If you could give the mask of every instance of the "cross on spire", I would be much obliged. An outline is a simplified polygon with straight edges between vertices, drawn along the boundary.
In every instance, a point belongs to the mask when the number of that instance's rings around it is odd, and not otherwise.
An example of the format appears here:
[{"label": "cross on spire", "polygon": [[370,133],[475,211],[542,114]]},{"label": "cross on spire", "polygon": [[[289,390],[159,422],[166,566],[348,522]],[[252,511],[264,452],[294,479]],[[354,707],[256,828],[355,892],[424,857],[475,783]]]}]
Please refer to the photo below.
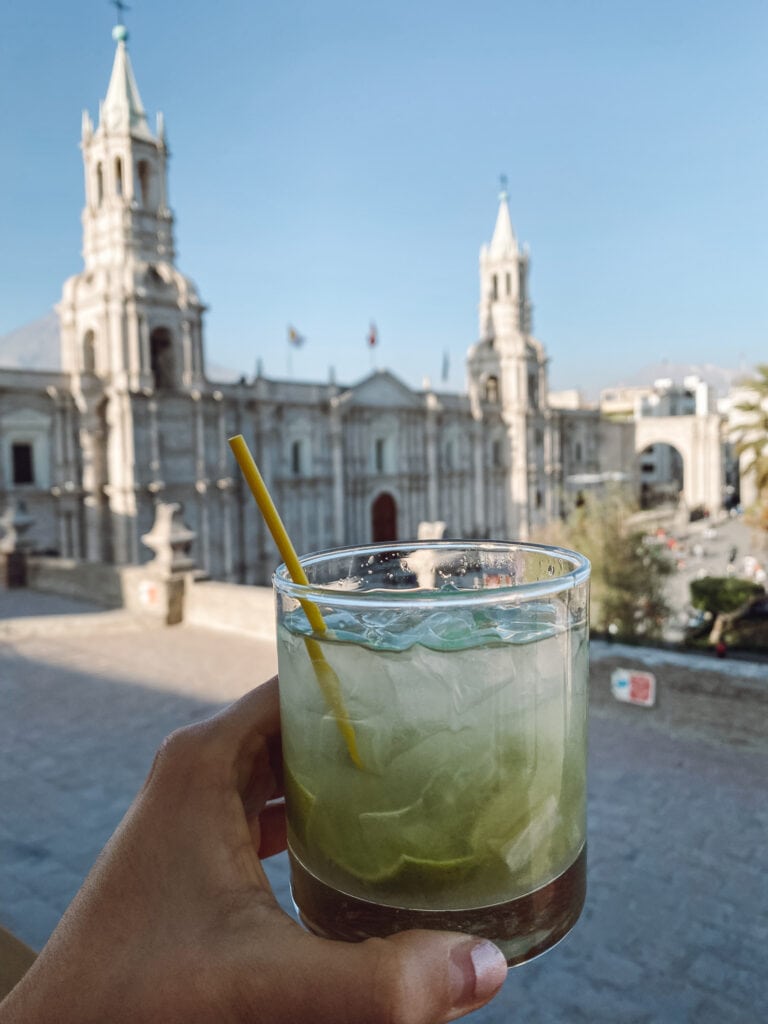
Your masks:
[{"label": "cross on spire", "polygon": [[500,190],[502,195],[506,196],[507,193],[508,181],[507,175],[502,173],[499,178],[500,184]]},{"label": "cross on spire", "polygon": [[130,10],[130,6],[122,0],[109,0],[109,3],[116,8],[117,16],[117,23],[123,25],[124,25],[124,20],[123,16],[124,12]]}]

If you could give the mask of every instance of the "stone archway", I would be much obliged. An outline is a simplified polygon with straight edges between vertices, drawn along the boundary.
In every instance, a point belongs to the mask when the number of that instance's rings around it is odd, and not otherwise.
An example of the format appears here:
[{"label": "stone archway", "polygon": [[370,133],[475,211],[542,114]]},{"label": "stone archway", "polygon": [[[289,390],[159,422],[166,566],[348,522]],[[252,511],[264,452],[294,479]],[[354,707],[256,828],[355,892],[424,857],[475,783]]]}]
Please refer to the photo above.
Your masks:
[{"label": "stone archway", "polygon": [[642,450],[638,456],[638,474],[640,490],[640,508],[646,510],[661,506],[678,506],[680,497],[684,490],[684,464],[682,454],[671,444],[655,442]]},{"label": "stone archway", "polygon": [[677,451],[682,461],[683,498],[687,508],[702,507],[713,513],[717,512],[722,504],[724,492],[724,464],[721,448],[721,417],[716,414],[698,416],[641,417],[635,420],[635,452],[638,457],[651,446],[669,446]]},{"label": "stone archway", "polygon": [[371,507],[371,536],[374,543],[393,541],[397,541],[397,506],[393,495],[387,492],[382,492],[374,500]]}]

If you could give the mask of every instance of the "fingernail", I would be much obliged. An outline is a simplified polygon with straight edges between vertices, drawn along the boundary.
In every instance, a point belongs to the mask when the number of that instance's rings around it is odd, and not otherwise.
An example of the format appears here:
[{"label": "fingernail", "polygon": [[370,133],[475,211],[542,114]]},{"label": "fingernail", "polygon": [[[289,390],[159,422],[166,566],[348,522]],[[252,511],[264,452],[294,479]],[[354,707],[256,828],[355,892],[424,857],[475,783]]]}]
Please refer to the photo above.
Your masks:
[{"label": "fingernail", "polygon": [[486,940],[471,940],[458,944],[451,952],[451,977],[453,1004],[455,1008],[468,1007],[487,1001],[502,986],[507,974],[506,958],[497,946]]}]

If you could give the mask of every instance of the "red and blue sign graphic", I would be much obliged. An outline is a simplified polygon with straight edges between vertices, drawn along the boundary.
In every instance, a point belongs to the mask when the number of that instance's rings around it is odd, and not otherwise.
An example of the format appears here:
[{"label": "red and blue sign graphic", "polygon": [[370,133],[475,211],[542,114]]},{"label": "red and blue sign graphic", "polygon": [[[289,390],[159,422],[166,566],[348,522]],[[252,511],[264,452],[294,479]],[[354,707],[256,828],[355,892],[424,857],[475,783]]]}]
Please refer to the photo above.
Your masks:
[{"label": "red and blue sign graphic", "polygon": [[656,680],[654,675],[644,671],[626,668],[618,668],[611,674],[611,689],[615,698],[619,701],[646,707],[654,707],[656,696]]}]

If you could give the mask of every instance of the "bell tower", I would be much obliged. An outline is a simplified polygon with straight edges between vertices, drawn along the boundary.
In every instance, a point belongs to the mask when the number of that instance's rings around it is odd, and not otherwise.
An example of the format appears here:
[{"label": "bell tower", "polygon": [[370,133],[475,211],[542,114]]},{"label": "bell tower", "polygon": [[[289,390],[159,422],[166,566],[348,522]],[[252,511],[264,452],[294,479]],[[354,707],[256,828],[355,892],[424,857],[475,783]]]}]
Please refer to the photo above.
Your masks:
[{"label": "bell tower", "polygon": [[204,307],[191,280],[175,268],[172,213],[168,205],[167,175],[168,149],[162,114],[151,131],[128,54],[126,26],[117,25],[112,32],[116,47],[110,80],[95,126],[87,111],[83,113],[81,140],[85,181],[85,203],[82,214],[84,268],[64,283],[59,313],[63,371],[70,374],[72,393],[79,410],[85,550],[88,560],[122,563],[139,561],[138,500],[141,462],[136,453],[143,442],[157,446],[157,424],[147,427],[148,406],[156,407],[162,395],[196,394],[204,386],[203,323]]},{"label": "bell tower", "polygon": [[528,277],[529,261],[527,248],[519,249],[512,225],[509,209],[506,178],[502,176],[497,217],[491,243],[482,247],[480,255],[480,338],[492,337],[500,342],[514,345],[521,337],[531,332],[531,309],[528,297]]},{"label": "bell tower", "polygon": [[62,365],[78,382],[84,377],[94,377],[106,385],[129,391],[186,389],[201,385],[204,372],[202,329],[203,306],[193,283],[174,267],[173,215],[167,201],[167,166],[169,154],[162,115],[158,113],[154,132],[150,129],[127,50],[128,32],[122,24],[112,30],[116,48],[110,81],[95,127],[88,111],[83,112],[81,140],[85,181],[85,205],[82,213],[84,270],[66,282],[58,309],[61,323]]},{"label": "bell tower", "polygon": [[506,178],[502,177],[496,221],[491,241],[480,250],[479,340],[470,350],[468,361],[470,399],[475,419],[488,427],[496,417],[500,420],[506,437],[504,466],[506,479],[505,526],[508,536],[523,539],[527,537],[544,497],[540,467],[543,455],[536,438],[544,434],[539,422],[546,403],[546,359],[542,345],[532,337],[532,314],[528,289],[529,257],[527,247],[519,248],[510,217]]}]

